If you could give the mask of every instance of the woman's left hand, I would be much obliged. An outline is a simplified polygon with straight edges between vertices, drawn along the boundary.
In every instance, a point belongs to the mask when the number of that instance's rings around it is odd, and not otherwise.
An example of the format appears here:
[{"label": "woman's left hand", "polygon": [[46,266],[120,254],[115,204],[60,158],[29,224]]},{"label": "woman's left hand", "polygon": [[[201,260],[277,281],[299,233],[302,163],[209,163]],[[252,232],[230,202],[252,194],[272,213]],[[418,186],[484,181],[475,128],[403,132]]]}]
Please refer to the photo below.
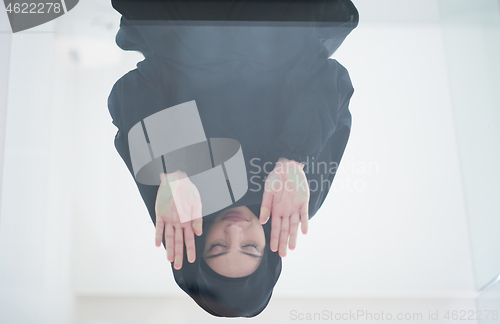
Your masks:
[{"label": "woman's left hand", "polygon": [[174,262],[174,268],[177,270],[181,269],[183,258],[183,248],[185,243],[188,262],[193,263],[196,257],[195,241],[194,234],[198,236],[202,235],[202,208],[200,196],[196,186],[192,183],[184,172],[179,171],[169,174],[160,173],[161,183],[159,187],[155,204],[156,220],[156,234],[155,236],[156,246],[160,246],[164,236],[168,262]]},{"label": "woman's left hand", "polygon": [[279,255],[282,257],[286,256],[287,244],[289,241],[289,247],[292,251],[296,246],[299,221],[301,221],[301,229],[303,234],[307,234],[308,221],[309,217],[308,212],[309,199],[310,199],[309,187],[306,176],[303,170],[304,164],[291,160],[280,158],[276,164],[275,168],[268,176],[266,180],[265,187],[260,214],[260,223],[264,225],[272,214],[270,249],[274,252],[279,251]]}]

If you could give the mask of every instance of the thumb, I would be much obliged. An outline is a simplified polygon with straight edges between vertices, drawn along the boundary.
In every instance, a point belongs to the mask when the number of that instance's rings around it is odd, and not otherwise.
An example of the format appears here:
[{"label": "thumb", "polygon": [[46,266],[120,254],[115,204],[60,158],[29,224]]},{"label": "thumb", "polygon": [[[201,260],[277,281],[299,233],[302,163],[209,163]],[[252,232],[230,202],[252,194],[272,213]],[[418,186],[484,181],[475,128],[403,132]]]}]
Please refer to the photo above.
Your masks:
[{"label": "thumb", "polygon": [[273,193],[269,191],[265,191],[263,197],[262,203],[261,206],[259,219],[261,224],[266,224],[270,216],[273,200]]}]

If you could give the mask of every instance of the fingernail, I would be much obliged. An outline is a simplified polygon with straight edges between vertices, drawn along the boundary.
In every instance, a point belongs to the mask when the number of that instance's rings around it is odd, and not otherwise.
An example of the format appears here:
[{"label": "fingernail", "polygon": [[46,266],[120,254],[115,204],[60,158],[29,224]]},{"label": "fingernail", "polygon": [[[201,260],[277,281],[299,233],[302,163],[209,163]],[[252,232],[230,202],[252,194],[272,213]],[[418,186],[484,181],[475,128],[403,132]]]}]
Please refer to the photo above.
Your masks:
[{"label": "fingernail", "polygon": [[194,255],[192,251],[187,251],[187,255],[188,261],[193,259]]},{"label": "fingernail", "polygon": [[271,247],[273,248],[277,247],[278,243],[278,241],[279,240],[275,239],[271,241]]},{"label": "fingernail", "polygon": [[167,259],[170,261],[172,259],[173,255],[173,249],[167,249]]},{"label": "fingernail", "polygon": [[182,260],[180,256],[176,256],[174,262],[174,264],[180,264],[181,260]]},{"label": "fingernail", "polygon": [[266,207],[261,207],[260,214],[261,215],[266,214],[268,210]]}]

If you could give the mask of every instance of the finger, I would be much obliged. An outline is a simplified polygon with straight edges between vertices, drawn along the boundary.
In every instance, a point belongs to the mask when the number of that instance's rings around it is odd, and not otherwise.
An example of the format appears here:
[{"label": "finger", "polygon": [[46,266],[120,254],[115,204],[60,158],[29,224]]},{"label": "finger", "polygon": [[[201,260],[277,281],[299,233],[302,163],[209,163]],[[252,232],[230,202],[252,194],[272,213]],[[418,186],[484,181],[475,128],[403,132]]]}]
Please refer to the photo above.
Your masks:
[{"label": "finger", "polygon": [[270,248],[272,252],[276,252],[278,249],[278,245],[281,226],[281,217],[277,215],[273,214],[271,218],[271,231],[270,244]]},{"label": "finger", "polygon": [[162,218],[157,215],[156,219],[155,238],[155,243],[158,248],[161,245],[165,224]]},{"label": "finger", "polygon": [[299,221],[299,214],[298,212],[294,212],[294,213],[290,219],[290,230],[289,249],[291,250],[295,249],[296,245],[298,231]]},{"label": "finger", "polygon": [[286,256],[287,248],[289,233],[289,216],[284,216],[282,219],[281,225],[281,229],[279,243],[279,254],[282,258]]},{"label": "finger", "polygon": [[203,223],[202,216],[202,209],[201,202],[199,206],[197,205],[193,206],[193,213],[194,219],[192,222],[192,228],[194,232],[197,236],[201,236],[202,234],[202,227]]},{"label": "finger", "polygon": [[261,224],[266,224],[270,216],[271,209],[273,201],[273,193],[269,191],[265,191],[263,195],[263,198],[261,206],[259,219]]},{"label": "finger", "polygon": [[301,230],[303,234],[307,234],[308,228],[308,222],[309,218],[308,209],[308,205],[307,203],[303,205],[300,212],[301,214]]},{"label": "finger", "polygon": [[184,230],[184,237],[188,262],[192,263],[194,262],[196,257],[195,244],[195,239],[193,231],[191,227],[185,227]]},{"label": "finger", "polygon": [[184,246],[183,231],[182,227],[176,227],[175,230],[175,240],[174,245],[175,243],[174,251],[175,255],[174,262],[174,267],[176,270],[180,270],[182,266],[183,258],[183,250]]},{"label": "finger", "polygon": [[203,231],[202,229],[203,227],[203,222],[202,218],[198,218],[200,219],[193,220],[192,223],[192,227],[193,231],[197,236],[201,236]]},{"label": "finger", "polygon": [[174,227],[170,224],[166,224],[165,227],[165,244],[167,255],[167,259],[170,263],[174,261]]}]

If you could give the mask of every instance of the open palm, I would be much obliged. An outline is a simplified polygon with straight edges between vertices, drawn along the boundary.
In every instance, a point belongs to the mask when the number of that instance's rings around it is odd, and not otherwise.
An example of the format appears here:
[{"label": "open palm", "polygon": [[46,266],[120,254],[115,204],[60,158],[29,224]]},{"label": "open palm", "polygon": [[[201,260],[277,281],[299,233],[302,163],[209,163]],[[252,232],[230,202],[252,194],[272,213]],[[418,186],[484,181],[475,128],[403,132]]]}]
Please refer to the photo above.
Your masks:
[{"label": "open palm", "polygon": [[271,215],[271,235],[270,248],[275,253],[279,248],[279,255],[282,257],[286,256],[287,246],[289,242],[289,249],[295,249],[299,222],[301,222],[301,229],[303,234],[307,234],[308,220],[308,208],[310,196],[309,189],[306,176],[303,170],[304,165],[292,160],[280,158],[272,172],[268,176],[266,180],[260,216],[260,223],[265,224]]},{"label": "open palm", "polygon": [[187,258],[190,263],[194,262],[196,257],[194,237],[195,234],[199,236],[202,234],[202,208],[200,195],[196,187],[189,179],[185,173],[181,171],[177,171],[169,174],[164,173],[160,174],[161,183],[159,187],[155,204],[156,222],[156,231],[155,240],[156,246],[160,246],[164,236],[165,240],[165,246],[167,254],[167,258],[169,262],[174,262],[174,268],[177,270],[181,269],[183,258],[183,247],[185,242],[186,248]]}]

